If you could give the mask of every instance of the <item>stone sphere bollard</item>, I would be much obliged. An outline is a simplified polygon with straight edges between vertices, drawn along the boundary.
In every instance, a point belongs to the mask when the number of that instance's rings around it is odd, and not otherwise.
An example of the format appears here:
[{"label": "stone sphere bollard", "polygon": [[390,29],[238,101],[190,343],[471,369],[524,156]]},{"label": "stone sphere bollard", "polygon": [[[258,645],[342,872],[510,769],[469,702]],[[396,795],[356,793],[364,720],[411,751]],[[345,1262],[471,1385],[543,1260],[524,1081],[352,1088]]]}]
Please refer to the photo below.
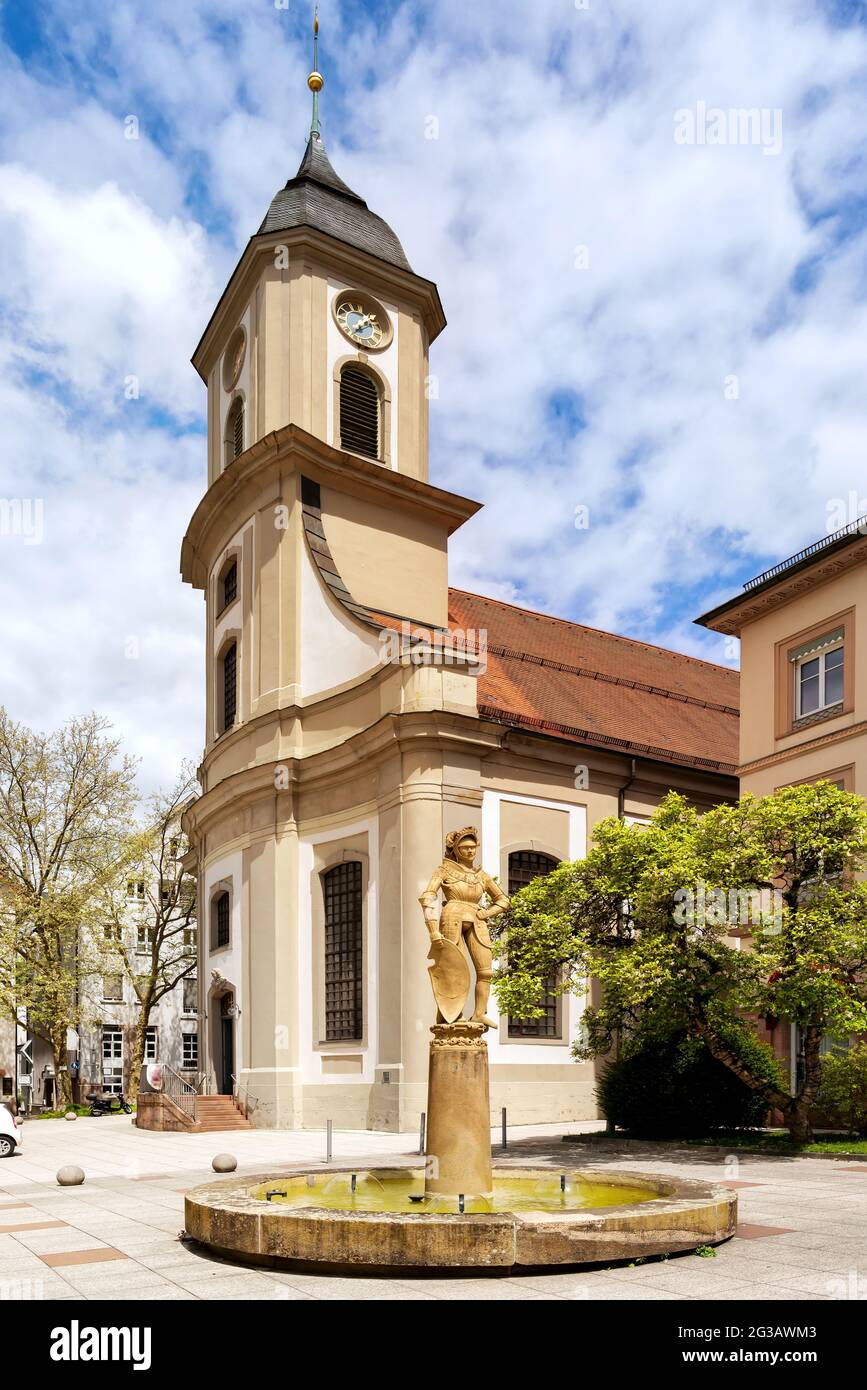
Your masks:
[{"label": "stone sphere bollard", "polygon": [[212,1167],[215,1172],[223,1173],[227,1173],[235,1171],[237,1167],[237,1161],[235,1157],[228,1153],[220,1153],[213,1158],[212,1163]]},{"label": "stone sphere bollard", "polygon": [[74,1165],[68,1165],[60,1168],[57,1172],[56,1179],[59,1185],[66,1186],[80,1185],[85,1181],[85,1175],[83,1169]]},{"label": "stone sphere bollard", "polygon": [[78,1117],[77,1114],[74,1110],[70,1110],[65,1113],[64,1119],[68,1121],[71,1120],[75,1121]]}]

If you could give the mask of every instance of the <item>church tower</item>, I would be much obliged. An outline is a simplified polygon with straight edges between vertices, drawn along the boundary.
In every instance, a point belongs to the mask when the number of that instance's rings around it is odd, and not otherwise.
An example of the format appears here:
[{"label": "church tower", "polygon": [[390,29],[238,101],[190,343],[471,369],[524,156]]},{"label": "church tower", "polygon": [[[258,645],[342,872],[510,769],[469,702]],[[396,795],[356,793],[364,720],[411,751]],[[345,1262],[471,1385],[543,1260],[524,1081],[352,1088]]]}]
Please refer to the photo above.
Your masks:
[{"label": "church tower", "polygon": [[[313,119],[303,159],[251,237],[192,358],[208,392],[208,486],[182,541],[181,576],[205,594],[207,700],[200,797],[186,817],[198,863],[200,904],[200,1062],[218,1091],[237,1089],[260,1125],[413,1124],[422,1102],[430,996],[418,894],[442,852],[442,786],[439,745],[450,717],[476,715],[475,679],[465,654],[448,648],[448,536],[477,510],[477,504],[428,484],[428,348],[446,324],[436,286],[413,270],[394,231],[334,172],[319,130],[318,34],[314,36]],[[422,1059],[410,1113],[404,1111],[408,1027]],[[407,655],[407,624],[422,625],[434,647],[423,663]],[[456,826],[468,819],[457,795]]]},{"label": "church tower", "polygon": [[[182,542],[181,576],[205,595],[207,700],[200,797],[185,814],[199,893],[199,1063],[211,1089],[234,1094],[257,1126],[415,1130],[426,1107],[428,1047],[435,1010],[427,969],[430,938],[420,904],[450,832],[473,825],[480,834],[482,867],[509,894],[562,861],[583,856],[594,822],[611,815],[642,822],[671,787],[702,807],[737,795],[737,694],[735,673],[675,653],[448,587],[448,538],[477,511],[477,504],[428,482],[428,350],[446,324],[436,286],[413,270],[395,233],[333,169],[323,146],[318,110],[321,87],[314,37],[313,118],[303,158],[247,245],[194,354],[193,362],[208,390],[208,481]],[[546,981],[534,1019],[497,1018],[487,1034],[493,1116],[506,1106],[511,1124],[595,1118],[596,1064],[573,1060],[584,1000],[559,993],[557,975]]]}]

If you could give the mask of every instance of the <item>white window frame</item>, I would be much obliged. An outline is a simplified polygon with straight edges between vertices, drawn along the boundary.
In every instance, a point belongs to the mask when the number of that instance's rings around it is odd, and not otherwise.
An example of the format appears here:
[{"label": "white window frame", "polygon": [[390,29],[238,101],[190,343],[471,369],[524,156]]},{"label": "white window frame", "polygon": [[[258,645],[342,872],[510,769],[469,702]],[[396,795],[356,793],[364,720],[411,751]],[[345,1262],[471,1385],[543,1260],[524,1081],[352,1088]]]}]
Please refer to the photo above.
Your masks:
[{"label": "white window frame", "polygon": [[[842,702],[844,694],[830,702],[825,699],[826,663],[828,656],[839,651],[843,652],[842,670],[845,683],[845,640],[841,639],[819,652],[807,653],[794,663],[795,694],[795,719],[808,718]],[[815,660],[819,661],[819,702],[815,710],[803,711],[801,707],[802,684],[801,673],[804,665]]]},{"label": "white window frame", "polygon": [[102,1024],[102,1088],[105,1093],[120,1094],[123,1088],[124,1037],[122,1026],[113,1024]]},{"label": "white window frame", "polygon": [[[182,1031],[182,1055],[181,1070],[189,1071],[198,1069],[198,1030],[188,1030],[186,1029]],[[187,1053],[187,1038],[195,1040],[190,1048],[190,1052],[196,1054],[188,1060]]]},{"label": "white window frame", "polygon": [[[124,976],[122,971],[112,971],[103,975],[103,1002],[108,1003],[124,1003]],[[120,994],[108,994],[109,981],[120,980]]]},{"label": "white window frame", "polygon": [[143,1061],[156,1061],[158,1054],[158,1028],[154,1025],[150,1025],[146,1028]]},{"label": "white window frame", "polygon": [[139,923],[137,927],[137,936],[136,953],[150,954],[154,944],[156,933],[156,928],[145,923]]},{"label": "white window frame", "polygon": [[[187,1017],[198,1015],[197,998],[197,977],[185,977],[181,980],[182,994],[182,1014]],[[193,995],[193,1006],[190,1008],[185,1007],[184,998],[188,988]]]}]

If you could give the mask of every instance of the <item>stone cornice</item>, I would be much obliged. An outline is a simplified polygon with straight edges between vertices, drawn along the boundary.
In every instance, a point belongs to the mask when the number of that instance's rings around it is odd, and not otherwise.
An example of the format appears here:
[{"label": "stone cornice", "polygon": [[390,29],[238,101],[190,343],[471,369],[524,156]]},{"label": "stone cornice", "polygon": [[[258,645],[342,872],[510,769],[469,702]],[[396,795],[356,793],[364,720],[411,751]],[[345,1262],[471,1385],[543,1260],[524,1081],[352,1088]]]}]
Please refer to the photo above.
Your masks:
[{"label": "stone cornice", "polygon": [[856,534],[845,538],[841,548],[827,551],[808,557],[801,563],[753,590],[737,596],[697,619],[698,624],[723,634],[739,636],[744,627],[793,601],[803,594],[831,581],[867,560],[867,537]]},{"label": "stone cornice", "polygon": [[224,470],[206,491],[191,518],[181,548],[181,574],[184,581],[204,590],[212,564],[227,535],[232,534],[261,502],[263,493],[289,475],[305,473],[318,481],[371,500],[441,521],[449,535],[479,510],[482,504],[352,454],[338,450],[294,424],[286,425],[257,441]]},{"label": "stone cornice", "polygon": [[415,301],[425,324],[429,342],[433,341],[447,324],[436,283],[384,261],[348,244],[308,227],[302,226],[285,231],[254,235],[250,238],[234,270],[191,358],[192,364],[205,382],[229,334],[240,317],[266,260],[273,263],[275,249],[284,246],[291,252],[309,252],[312,260],[320,262],[324,272],[353,284],[360,279],[373,291],[387,297]]},{"label": "stone cornice", "polygon": [[[287,811],[279,820],[289,822],[294,818],[295,797],[299,791],[325,791],[340,787],[361,768],[370,773],[378,770],[393,754],[407,751],[412,745],[427,744],[442,751],[480,758],[483,762],[500,755],[536,766],[540,734],[449,711],[412,711],[388,714],[337,746],[307,756],[273,760],[227,776],[194,802],[183,823],[194,843],[226,813],[234,814],[262,800],[264,794],[287,799]],[[563,741],[550,732],[542,736],[554,751],[561,749],[560,763],[571,769],[581,744]],[[659,763],[669,763],[703,778],[727,778],[724,771],[678,763],[660,751]],[[275,788],[275,768],[285,769],[285,787]],[[588,741],[588,751],[614,755],[619,752],[610,745],[598,750]],[[416,790],[411,786],[394,793],[402,799],[411,798]],[[601,775],[616,790],[611,773]],[[523,733],[519,744],[515,745],[514,736]],[[656,788],[651,778],[646,777],[647,786]],[[657,760],[651,756],[645,760],[654,765]]]},{"label": "stone cornice", "polygon": [[867,719],[846,727],[793,745],[742,765],[738,769],[738,775],[742,777],[746,774],[751,773],[792,760],[805,754],[846,741],[852,738],[867,734]]}]

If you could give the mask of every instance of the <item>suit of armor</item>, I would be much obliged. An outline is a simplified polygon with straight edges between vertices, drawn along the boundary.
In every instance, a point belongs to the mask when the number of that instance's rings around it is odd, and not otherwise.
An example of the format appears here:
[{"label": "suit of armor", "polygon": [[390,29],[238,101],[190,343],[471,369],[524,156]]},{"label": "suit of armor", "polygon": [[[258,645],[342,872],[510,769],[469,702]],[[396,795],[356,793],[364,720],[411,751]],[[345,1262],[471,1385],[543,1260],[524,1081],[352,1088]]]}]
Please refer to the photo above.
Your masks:
[{"label": "suit of armor", "polygon": [[[472,826],[447,836],[446,857],[419,899],[433,944],[444,938],[468,953],[476,972],[475,1004],[473,1019],[492,1027],[496,1026],[486,1015],[492,975],[492,947],[488,920],[508,909],[509,900],[495,880],[481,869],[475,868],[473,862],[478,846],[478,834]],[[442,891],[443,907],[438,922],[436,913],[437,893]],[[480,902],[486,893],[491,900],[492,906],[483,909]]]}]

